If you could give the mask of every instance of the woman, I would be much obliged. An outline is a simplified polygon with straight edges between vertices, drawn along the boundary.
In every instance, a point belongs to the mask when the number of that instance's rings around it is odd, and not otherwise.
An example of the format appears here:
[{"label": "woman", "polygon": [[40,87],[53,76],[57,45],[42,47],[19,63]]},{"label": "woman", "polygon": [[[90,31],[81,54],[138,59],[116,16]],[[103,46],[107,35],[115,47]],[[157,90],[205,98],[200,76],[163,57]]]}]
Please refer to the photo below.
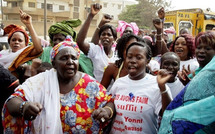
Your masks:
[{"label": "woman", "polygon": [[195,53],[194,39],[191,35],[187,34],[184,34],[177,36],[173,43],[170,47],[170,51],[172,51],[176,53],[180,58],[180,72],[183,68],[183,65],[185,69],[189,69],[188,68],[189,65],[190,72],[194,72],[199,66],[198,62],[197,61],[195,57],[194,59]]},{"label": "woman", "polygon": [[31,16],[20,10],[20,18],[23,24],[25,24],[29,31],[32,38],[33,44],[34,45],[28,46],[29,38],[27,32],[24,30],[19,26],[15,25],[11,25],[7,26],[4,30],[7,32],[9,31],[8,39],[8,43],[9,43],[11,49],[7,50],[4,50],[0,52],[0,64],[1,64],[6,68],[10,70],[11,72],[17,76],[18,76],[17,72],[16,71],[17,68],[26,62],[31,60],[39,56],[42,52],[42,47],[40,43],[40,40],[37,35],[34,29],[32,24],[32,20]]},{"label": "woman", "polygon": [[102,123],[112,118],[114,111],[113,103],[111,101],[111,95],[108,95],[105,88],[89,75],[82,73],[78,71],[78,59],[80,55],[80,50],[75,42],[68,41],[64,41],[53,47],[51,54],[51,58],[54,69],[39,74],[29,79],[15,90],[15,92],[8,100],[3,111],[3,121],[4,131],[9,133],[10,132],[19,133],[23,132],[27,133],[46,134],[78,133],[98,133],[101,131]]},{"label": "woman", "polygon": [[133,134],[140,133],[153,134],[157,133],[158,127],[158,116],[161,111],[161,115],[165,109],[171,101],[171,94],[168,87],[164,85],[170,77],[164,70],[159,72],[157,77],[146,73],[146,65],[150,60],[152,55],[149,47],[145,43],[137,42],[132,42],[128,47],[126,51],[126,59],[128,72],[127,76],[117,79],[111,89],[110,92],[114,97],[114,103],[116,110],[116,116],[113,121],[113,125],[110,134],[133,133]]},{"label": "woman", "polygon": [[196,45],[195,54],[196,58],[199,64],[199,68],[196,69],[195,72],[192,73],[188,72],[185,70],[179,73],[178,72],[180,80],[184,83],[185,86],[195,75],[196,75],[209,63],[214,56],[215,54],[215,33],[210,31],[206,31],[208,32],[201,32],[196,36],[195,41],[195,47]]},{"label": "woman", "polygon": [[215,120],[214,116],[215,106],[214,104],[215,100],[214,93],[215,95],[215,83],[213,82],[215,78],[214,79],[215,73],[215,57],[213,57],[213,58],[186,86],[170,104],[165,111],[165,112],[162,119],[161,126],[159,130],[159,134],[165,134],[169,133],[178,134],[210,134],[214,133],[215,129],[214,126]]},{"label": "woman", "polygon": [[127,33],[132,33],[136,35],[138,35],[139,31],[139,29],[136,23],[134,22],[128,23],[124,21],[118,21],[118,26],[116,30],[118,31],[116,32],[120,32],[120,37],[123,37],[121,36]]},{"label": "woman", "polygon": [[101,83],[105,88],[106,88],[110,87],[111,81],[114,80],[114,81],[119,78],[127,75],[128,73],[126,67],[124,63],[126,58],[125,52],[127,47],[133,42],[139,41],[143,40],[140,37],[133,34],[124,34],[117,42],[116,50],[119,60],[116,60],[115,63],[113,63],[109,64],[105,70]]},{"label": "woman", "polygon": [[116,31],[114,27],[110,25],[104,25],[100,28],[99,35],[101,45],[96,45],[93,43],[89,43],[84,41],[86,37],[90,24],[94,16],[101,10],[102,6],[98,4],[92,4],[91,6],[91,10],[86,20],[82,26],[78,34],[77,39],[77,43],[79,46],[82,52],[86,55],[92,60],[93,66],[93,73],[97,81],[98,80],[100,82],[102,78],[104,72],[104,68],[110,63],[113,63],[116,59],[115,54],[114,56],[114,51],[112,50],[112,46],[115,41],[117,37],[117,35]]}]

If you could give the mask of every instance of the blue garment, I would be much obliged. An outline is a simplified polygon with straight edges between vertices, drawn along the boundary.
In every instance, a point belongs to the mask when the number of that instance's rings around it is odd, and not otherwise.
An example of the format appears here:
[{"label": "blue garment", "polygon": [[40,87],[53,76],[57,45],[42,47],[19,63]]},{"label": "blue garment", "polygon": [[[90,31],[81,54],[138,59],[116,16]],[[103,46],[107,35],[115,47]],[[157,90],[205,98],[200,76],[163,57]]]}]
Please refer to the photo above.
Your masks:
[{"label": "blue garment", "polygon": [[213,58],[188,84],[176,97],[169,105],[164,113],[159,132],[159,134],[210,134],[215,133],[215,81],[214,83],[215,77],[215,57],[213,57]]}]

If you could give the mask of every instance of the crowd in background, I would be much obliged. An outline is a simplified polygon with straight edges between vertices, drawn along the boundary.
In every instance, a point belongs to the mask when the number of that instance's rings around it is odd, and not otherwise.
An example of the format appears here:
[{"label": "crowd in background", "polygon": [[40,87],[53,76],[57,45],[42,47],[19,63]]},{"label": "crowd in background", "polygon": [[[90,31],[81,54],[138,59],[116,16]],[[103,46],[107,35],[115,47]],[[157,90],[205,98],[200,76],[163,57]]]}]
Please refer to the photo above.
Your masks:
[{"label": "crowd in background", "polygon": [[[113,134],[124,133],[164,134],[169,133],[211,133],[215,132],[214,124],[215,120],[213,112],[214,110],[215,76],[214,72],[215,68],[215,32],[212,30],[200,33],[195,37],[189,33],[186,29],[182,29],[179,35],[174,40],[170,41],[167,35],[176,32],[173,30],[169,32],[163,28],[165,15],[164,8],[160,8],[158,12],[158,17],[152,21],[156,30],[146,33],[144,29],[139,29],[135,22],[128,23],[122,20],[117,21],[119,26],[115,27],[109,24],[112,19],[110,15],[104,15],[95,31],[91,41],[86,41],[87,34],[93,19],[100,11],[102,6],[96,3],[91,5],[90,11],[85,22],[82,23],[79,19],[65,20],[52,25],[48,31],[50,42],[42,39],[36,33],[32,23],[32,17],[28,14],[20,10],[20,19],[25,27],[14,24],[6,26],[1,25],[0,36],[8,36],[9,49],[0,48],[0,79],[1,93],[0,106],[2,110],[1,126],[0,133],[34,133],[39,134],[54,133],[58,134],[65,133],[109,133]],[[81,25],[80,31],[75,31],[74,28]]]}]

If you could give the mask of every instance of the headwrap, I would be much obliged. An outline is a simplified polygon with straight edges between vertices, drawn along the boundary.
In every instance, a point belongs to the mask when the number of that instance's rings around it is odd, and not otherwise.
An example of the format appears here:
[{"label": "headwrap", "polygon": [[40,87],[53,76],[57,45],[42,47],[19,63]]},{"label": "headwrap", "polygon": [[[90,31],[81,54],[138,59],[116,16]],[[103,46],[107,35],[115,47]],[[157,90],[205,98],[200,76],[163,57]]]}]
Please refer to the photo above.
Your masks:
[{"label": "headwrap", "polygon": [[8,43],[10,43],[10,40],[12,36],[15,32],[22,32],[25,37],[25,45],[27,46],[29,42],[29,37],[23,26],[16,25],[14,24],[10,24],[12,25],[8,25],[8,26],[4,28],[4,34],[8,34]]},{"label": "headwrap", "polygon": [[151,41],[152,42],[153,42],[152,38],[150,36],[146,35],[144,36],[143,37],[144,40],[145,38]]},{"label": "headwrap", "polygon": [[53,37],[56,34],[58,34],[60,33],[66,36],[68,35],[72,36],[72,37],[75,42],[77,34],[76,33],[73,29],[74,27],[78,27],[81,23],[81,20],[77,19],[73,19],[75,20],[69,20],[60,22],[55,24],[50,27],[48,31],[50,39],[51,42],[50,42],[53,46],[53,41],[52,43]]},{"label": "headwrap", "polygon": [[171,28],[164,29],[164,32],[167,34],[175,34],[176,32],[174,28],[175,27],[169,27]]},{"label": "headwrap", "polygon": [[76,50],[78,54],[78,59],[80,56],[80,50],[76,42],[73,41],[71,36],[67,36],[65,41],[61,42],[53,47],[51,51],[51,63],[53,61],[55,57],[60,51],[61,50],[65,48],[71,48],[71,47],[75,50]]},{"label": "headwrap", "polygon": [[118,26],[116,30],[118,31],[116,32],[120,32],[120,36],[122,36],[123,33],[127,27],[131,27],[133,30],[133,32],[136,36],[138,34],[139,30],[139,29],[136,23],[134,22],[128,23],[124,21],[118,21]]}]

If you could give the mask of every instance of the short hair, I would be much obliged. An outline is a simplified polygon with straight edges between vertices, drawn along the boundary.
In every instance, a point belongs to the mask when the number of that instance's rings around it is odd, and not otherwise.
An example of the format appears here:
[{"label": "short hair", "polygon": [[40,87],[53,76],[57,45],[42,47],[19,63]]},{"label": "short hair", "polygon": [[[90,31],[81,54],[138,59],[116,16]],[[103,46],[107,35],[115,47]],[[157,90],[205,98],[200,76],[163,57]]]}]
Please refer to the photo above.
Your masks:
[{"label": "short hair", "polygon": [[195,41],[195,47],[196,47],[200,44],[202,43],[207,44],[213,48],[215,51],[215,33],[211,31],[206,31],[208,32],[201,32],[196,36]]},{"label": "short hair", "polygon": [[161,57],[161,66],[165,58],[166,59],[168,56],[173,55],[177,57],[179,61],[179,66],[180,64],[180,57],[174,52],[168,52],[164,53]]},{"label": "short hair", "polygon": [[117,39],[117,35],[116,28],[114,26],[107,24],[106,24],[102,26],[99,31],[99,37],[100,37],[103,31],[107,29],[110,29],[114,38]]},{"label": "short hair", "polygon": [[148,61],[150,61],[152,56],[151,48],[144,42],[134,42],[130,44],[126,50],[126,56],[127,54],[129,49],[133,46],[140,46],[144,48],[146,48],[146,57]]}]

